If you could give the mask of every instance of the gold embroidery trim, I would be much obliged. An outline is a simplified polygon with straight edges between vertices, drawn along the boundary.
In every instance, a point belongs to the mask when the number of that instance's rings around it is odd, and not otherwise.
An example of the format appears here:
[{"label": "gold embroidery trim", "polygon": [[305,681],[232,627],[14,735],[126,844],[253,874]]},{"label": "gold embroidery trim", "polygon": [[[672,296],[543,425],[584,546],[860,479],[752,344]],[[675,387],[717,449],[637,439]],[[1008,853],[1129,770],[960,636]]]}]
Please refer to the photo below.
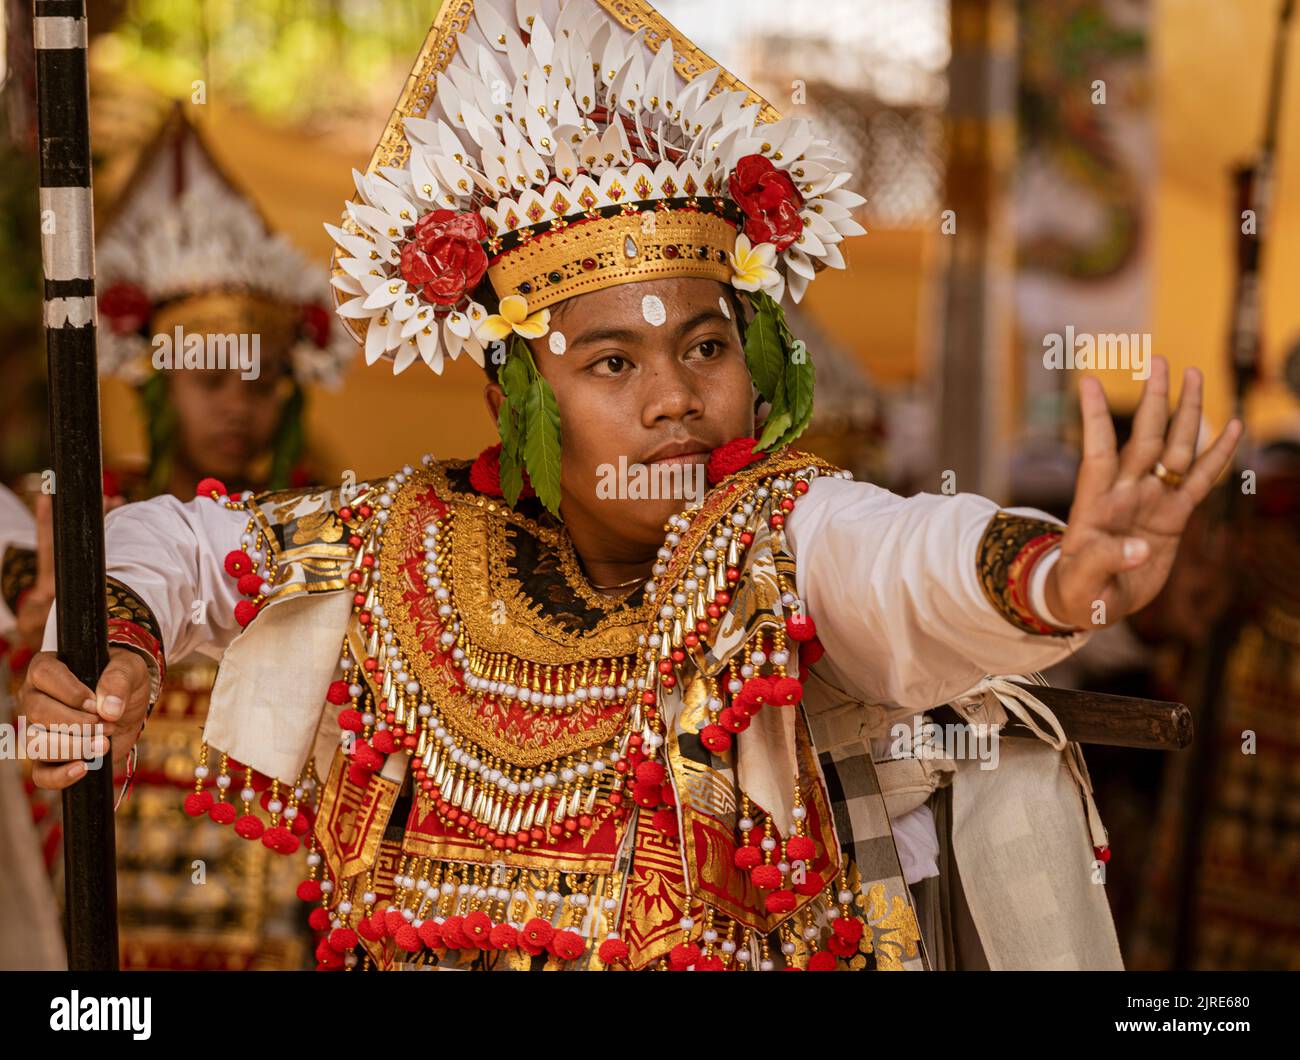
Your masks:
[{"label": "gold embroidery trim", "polygon": [[981,539],[977,555],[977,575],[984,594],[994,608],[1013,625],[1025,632],[1035,634],[1068,635],[1074,631],[1056,629],[1048,625],[1029,609],[1027,602],[1027,587],[1024,583],[1032,565],[1025,562],[1026,558],[1036,562],[1045,546],[1060,540],[1064,529],[1059,524],[1000,511],[992,517]]},{"label": "gold embroidery trim", "polygon": [[535,853],[531,852],[534,848],[520,848],[508,851],[499,851],[478,841],[476,845],[470,841],[447,837],[432,838],[407,831],[402,840],[403,853],[414,856],[432,858],[444,862],[488,866],[504,864],[510,868],[540,871],[557,870],[568,873],[588,873],[604,877],[611,873],[631,818],[613,822],[617,833],[610,853],[595,855],[563,852],[543,847]]},{"label": "gold embroidery trim", "polygon": [[[397,641],[425,694],[437,705],[445,721],[466,741],[471,741],[514,766],[532,768],[602,745],[624,729],[631,698],[592,727],[566,734],[537,749],[525,748],[490,729],[479,715],[481,701],[454,691],[453,680],[442,667],[435,667],[422,647],[407,592],[425,593],[424,585],[411,583],[404,562],[423,534],[413,511],[433,476],[416,472],[393,500],[380,561],[379,597]],[[461,617],[463,633],[475,647],[511,654],[518,658],[555,665],[605,658],[622,658],[635,651],[639,626],[629,617],[621,627],[605,633],[601,639],[615,649],[605,656],[592,649],[591,635],[579,636],[555,629],[547,639],[548,620],[536,610],[528,611],[516,600],[514,609],[491,645],[475,640],[465,626],[469,608],[480,608],[479,617],[490,619],[491,599],[487,556],[484,544],[485,524],[474,534],[453,537],[452,600]],[[452,529],[470,513],[483,514],[465,506],[453,505]],[[555,642],[563,639],[576,647],[556,652]],[[366,673],[366,679],[378,696],[377,675]],[[470,601],[467,607],[462,588],[468,585]],[[531,650],[551,648],[541,658]],[[536,622],[538,629],[525,629],[525,621]],[[610,710],[613,702],[593,709]],[[587,652],[575,650],[585,644]]]},{"label": "gold embroidery trim", "polygon": [[[684,210],[661,210],[653,213],[655,224],[651,235],[646,232],[639,212],[575,224],[544,234],[505,253],[487,272],[497,294],[516,293],[525,281],[531,286],[526,300],[531,313],[577,295],[621,284],[663,277],[699,277],[729,284],[732,272],[728,256],[734,250],[737,233],[734,224],[717,215]],[[583,268],[585,258],[595,262],[595,268]],[[549,278],[555,273],[561,277],[557,283]],[[667,253],[669,247],[677,248],[674,254]]]},{"label": "gold embroidery trim", "polygon": [[10,545],[4,552],[3,560],[0,564],[0,594],[11,611],[16,613],[19,599],[23,592],[35,584],[37,572],[36,550]]},{"label": "gold embroidery trim", "polygon": [[[569,588],[590,606],[610,613],[591,632],[574,635],[548,624],[540,631],[546,642],[557,642],[578,652],[569,661],[624,655],[635,650],[635,633],[630,648],[618,637],[608,646],[590,647],[590,637],[624,627],[640,632],[654,611],[646,602],[630,610],[622,599],[595,591],[585,576],[567,533],[520,514],[500,500],[460,492],[452,487],[443,468],[465,466],[465,461],[439,463],[416,474],[417,479],[426,476],[440,500],[456,511],[453,527],[466,515],[472,525],[481,518],[488,553],[486,570],[477,561],[474,575],[486,586],[491,575],[492,603],[501,598],[507,605],[508,624],[532,613],[520,581],[508,573],[506,559],[509,554],[506,526],[517,526],[553,550]],[[475,644],[490,650],[508,650],[488,647],[500,624],[493,624],[490,606],[485,614],[467,615],[462,607],[462,623],[469,617]],[[463,585],[453,568],[453,589]],[[512,602],[519,604],[518,617],[509,609]]]},{"label": "gold embroidery trim", "polygon": [[106,578],[106,601],[107,617],[133,623],[148,632],[161,648],[163,641],[159,624],[150,609],[131,588],[112,576]]},{"label": "gold embroidery trim", "polygon": [[[450,528],[452,595],[467,637],[476,648],[495,653],[505,653],[546,665],[564,665],[602,658],[621,658],[636,652],[636,637],[646,629],[651,613],[648,605],[606,613],[590,631],[567,630],[543,613],[544,604],[530,599],[519,580],[507,568],[508,544],[503,523],[474,508],[460,508],[454,513]],[[499,621],[500,607],[497,601],[504,603],[506,622]],[[565,569],[566,581],[573,587],[574,577]]]}]

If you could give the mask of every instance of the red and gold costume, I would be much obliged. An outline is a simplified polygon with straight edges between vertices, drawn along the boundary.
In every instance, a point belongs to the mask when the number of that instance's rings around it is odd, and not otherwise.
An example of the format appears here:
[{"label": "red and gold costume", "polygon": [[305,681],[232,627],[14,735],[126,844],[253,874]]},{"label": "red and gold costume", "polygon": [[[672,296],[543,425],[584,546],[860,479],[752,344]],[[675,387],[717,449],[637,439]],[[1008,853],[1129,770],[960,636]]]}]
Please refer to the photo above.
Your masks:
[{"label": "red and gold costume", "polygon": [[[892,725],[953,701],[974,718],[996,715],[997,674],[1028,673],[1067,654],[1076,638],[1046,613],[1042,583],[1059,554],[1060,525],[970,496],[897,498],[789,446],[811,418],[813,371],[778,307],[785,292],[798,301],[819,268],[844,266],[838,243],[859,231],[846,167],[804,119],[781,117],[639,0],[445,2],[334,241],[337,311],[364,343],[367,362],[389,358],[398,372],[421,360],[436,372],[461,353],[500,367],[502,445],[471,463],[430,459],[345,495],[337,489],[238,494],[209,479],[189,504],[165,498],[129,507],[107,527],[108,572],[123,586],[113,637],[149,659],[157,684],[167,658],[200,649],[222,656],[186,810],[284,855],[309,848],[303,883],[321,968],[844,970],[949,967],[947,911],[931,903],[922,924],[911,885],[937,876],[940,847],[962,860],[962,886],[990,967],[1116,967],[1120,960],[1103,892],[1089,876],[1104,830],[1075,785],[1077,748],[1055,743],[1005,751],[1003,768],[985,774],[970,760],[933,769],[919,756],[875,767]],[[770,408],[759,439],[738,439],[713,451],[709,490],[670,518],[648,581],[620,600],[589,584],[559,513],[560,415],[526,341],[548,337],[545,356],[565,354],[565,336],[550,328],[550,306],[589,291],[669,277],[690,277],[743,293],[754,318],[736,321],[752,379]],[[937,836],[932,795],[952,786],[952,835]],[[648,293],[641,305],[647,324],[664,323],[663,301]]]}]

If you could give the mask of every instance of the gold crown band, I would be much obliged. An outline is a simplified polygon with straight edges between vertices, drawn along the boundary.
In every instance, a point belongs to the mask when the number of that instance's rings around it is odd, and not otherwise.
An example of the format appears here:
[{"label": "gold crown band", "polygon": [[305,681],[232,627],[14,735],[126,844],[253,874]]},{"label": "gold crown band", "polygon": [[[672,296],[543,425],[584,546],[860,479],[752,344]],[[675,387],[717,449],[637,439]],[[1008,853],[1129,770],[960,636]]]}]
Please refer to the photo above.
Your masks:
[{"label": "gold crown band", "polygon": [[531,313],[577,295],[622,284],[666,277],[697,277],[729,282],[733,272],[728,257],[734,250],[737,232],[732,223],[716,214],[685,210],[666,210],[576,222],[537,237],[503,254],[487,273],[497,296],[524,295]]},{"label": "gold crown band", "polygon": [[167,303],[157,310],[147,328],[154,334],[170,334],[178,324],[187,333],[206,334],[259,334],[266,350],[290,347],[296,334],[301,314],[301,307],[285,303],[251,291],[211,291],[186,296]]}]

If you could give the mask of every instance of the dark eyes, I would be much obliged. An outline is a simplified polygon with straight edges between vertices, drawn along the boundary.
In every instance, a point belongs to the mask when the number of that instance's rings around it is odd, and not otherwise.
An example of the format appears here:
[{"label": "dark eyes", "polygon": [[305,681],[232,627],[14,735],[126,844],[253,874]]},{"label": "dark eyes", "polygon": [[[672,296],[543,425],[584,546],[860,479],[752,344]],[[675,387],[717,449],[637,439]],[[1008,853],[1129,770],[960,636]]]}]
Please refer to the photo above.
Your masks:
[{"label": "dark eyes", "polygon": [[[617,355],[611,355],[594,361],[587,370],[595,375],[607,378],[623,374],[631,367],[631,363],[627,358]],[[695,356],[707,360],[717,358],[725,349],[725,343],[720,340],[705,340],[691,347],[687,352],[688,357]]]},{"label": "dark eyes", "polygon": [[624,357],[612,355],[598,360],[591,366],[591,370],[599,375],[612,376],[620,374],[628,367],[629,362]]}]

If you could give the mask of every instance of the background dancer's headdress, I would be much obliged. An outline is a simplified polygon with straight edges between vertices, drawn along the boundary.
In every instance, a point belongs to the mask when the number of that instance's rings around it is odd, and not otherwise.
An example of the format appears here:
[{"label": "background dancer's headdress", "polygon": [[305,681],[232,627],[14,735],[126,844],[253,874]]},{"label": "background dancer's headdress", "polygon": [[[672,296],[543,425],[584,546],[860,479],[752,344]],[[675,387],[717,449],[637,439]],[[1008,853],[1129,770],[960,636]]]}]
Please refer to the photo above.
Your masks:
[{"label": "background dancer's headdress", "polygon": [[286,367],[294,382],[275,440],[270,485],[283,486],[302,449],[302,385],[336,386],[356,349],[353,339],[330,314],[330,290],[324,273],[284,237],[273,233],[249,198],[221,170],[198,132],[178,105],[140,159],[97,244],[100,373],[133,383],[141,394],[150,442],[150,480],[155,489],[163,486],[175,427],[166,398],[165,377],[152,366],[156,335],[171,335],[178,324],[191,333],[260,334],[262,349],[285,349],[288,354]]},{"label": "background dancer's headdress", "polygon": [[746,352],[756,384],[772,406],[761,445],[788,443],[804,429],[812,412],[812,368],[786,327],[777,302],[787,290],[797,302],[820,267],[844,267],[839,241],[863,231],[850,214],[864,199],[843,187],[851,174],[805,119],[781,118],[770,105],[704,55],[647,4],[636,0],[445,0],[365,174],[354,173],[359,197],[347,203],[342,227],[326,226],[336,243],[333,279],[339,313],[364,343],[367,364],[391,357],[395,373],[421,359],[437,372],[464,350],[481,365],[490,347],[506,397],[501,420],[503,490],[513,503],[525,465],[540,498],[554,512],[558,502],[558,443],[558,413],[523,340],[547,334],[550,307],[569,296],[668,275],[713,278],[744,291],[763,326],[747,328]]}]

